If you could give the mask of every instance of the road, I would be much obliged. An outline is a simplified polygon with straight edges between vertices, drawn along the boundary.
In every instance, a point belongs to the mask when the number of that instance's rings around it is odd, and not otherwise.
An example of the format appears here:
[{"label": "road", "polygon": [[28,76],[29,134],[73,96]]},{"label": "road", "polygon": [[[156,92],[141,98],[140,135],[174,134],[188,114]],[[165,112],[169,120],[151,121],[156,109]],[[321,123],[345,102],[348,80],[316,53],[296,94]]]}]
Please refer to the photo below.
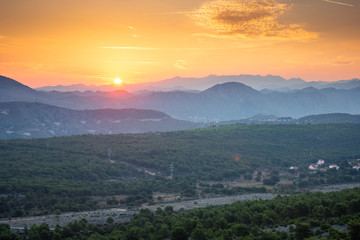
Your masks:
[{"label": "road", "polygon": [[[253,194],[244,194],[240,195],[198,199],[167,203],[161,203],[149,206],[144,206],[140,208],[132,209],[120,208],[102,209],[90,211],[78,212],[71,212],[63,213],[58,216],[54,215],[22,217],[9,219],[0,219],[0,224],[3,223],[8,224],[13,229],[23,229],[25,225],[30,226],[34,224],[38,225],[44,222],[48,224],[53,229],[57,224],[64,226],[70,222],[84,218],[88,220],[89,223],[96,224],[105,224],[108,217],[112,217],[116,223],[128,222],[132,216],[142,208],[147,208],[154,212],[158,208],[164,208],[167,206],[173,206],[174,211],[184,210],[188,210],[196,208],[201,208],[209,206],[218,206],[232,203],[238,201],[254,200],[258,199],[269,200],[275,198],[278,194],[264,193],[255,193]],[[356,183],[352,184],[346,184],[325,186],[321,186],[308,190],[312,192],[316,191],[329,192],[339,191],[350,188],[360,187],[360,183]]]}]

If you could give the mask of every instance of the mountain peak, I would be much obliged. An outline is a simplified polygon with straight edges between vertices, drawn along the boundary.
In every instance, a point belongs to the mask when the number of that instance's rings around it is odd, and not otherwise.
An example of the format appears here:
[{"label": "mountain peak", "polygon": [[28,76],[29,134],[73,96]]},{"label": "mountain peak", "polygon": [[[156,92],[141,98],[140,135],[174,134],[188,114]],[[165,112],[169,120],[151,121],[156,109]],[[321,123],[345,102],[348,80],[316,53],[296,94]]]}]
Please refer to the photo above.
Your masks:
[{"label": "mountain peak", "polygon": [[26,99],[29,100],[29,99],[33,101],[39,97],[39,96],[38,92],[29,87],[22,84],[12,79],[2,76],[0,76],[0,102],[5,101],[21,101]]},{"label": "mountain peak", "polygon": [[0,75],[0,87],[2,90],[7,89],[19,88],[28,90],[29,91],[36,92],[36,91],[29,87],[20,83],[20,82],[14,80],[10,78],[5,77]]},{"label": "mountain peak", "polygon": [[210,92],[214,93],[218,92],[219,93],[223,92],[234,93],[257,93],[259,92],[250,87],[244,84],[237,82],[225,82],[227,83],[218,84],[202,92]]}]

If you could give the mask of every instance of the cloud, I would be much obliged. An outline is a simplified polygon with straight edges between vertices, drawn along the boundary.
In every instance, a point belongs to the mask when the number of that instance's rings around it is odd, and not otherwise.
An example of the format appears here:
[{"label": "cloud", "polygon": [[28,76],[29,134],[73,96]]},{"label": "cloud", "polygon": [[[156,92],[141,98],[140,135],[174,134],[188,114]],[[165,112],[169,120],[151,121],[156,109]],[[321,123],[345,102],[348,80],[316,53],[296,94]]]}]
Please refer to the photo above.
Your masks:
[{"label": "cloud", "polygon": [[189,17],[193,18],[196,24],[205,28],[211,31],[214,36],[241,36],[249,38],[257,38],[261,37],[270,38],[293,39],[307,39],[316,38],[317,34],[306,31],[301,24],[289,24],[287,25],[279,23],[278,18],[283,14],[290,9],[290,4],[280,3],[280,0],[213,0],[205,2],[198,10],[187,13]]},{"label": "cloud", "polygon": [[42,63],[30,62],[0,62],[3,65],[9,67],[18,67],[25,68],[37,71],[42,71],[44,72],[51,71],[56,68],[52,65]]},{"label": "cloud", "polygon": [[7,37],[3,35],[0,35],[0,48],[5,47],[9,47],[10,45],[9,46],[8,41],[6,41]]},{"label": "cloud", "polygon": [[107,61],[105,62],[112,63],[127,64],[161,64],[161,62],[151,61]]},{"label": "cloud", "polygon": [[212,50],[220,50],[227,49],[222,47],[216,48],[177,48],[167,48],[149,47],[133,47],[115,46],[104,46],[99,48],[108,49],[127,50],[152,50],[171,51],[193,51]]},{"label": "cloud", "polygon": [[353,5],[341,2],[329,0],[324,0],[322,1],[335,4],[351,7],[356,7]]},{"label": "cloud", "polygon": [[177,60],[175,64],[174,63],[174,67],[178,68],[182,70],[186,70],[190,68],[189,67],[185,60]]},{"label": "cloud", "polygon": [[350,61],[349,61],[337,61],[332,63],[335,65],[349,65],[354,63]]},{"label": "cloud", "polygon": [[108,47],[102,47],[100,48],[108,49],[112,49],[127,50],[160,50],[160,48],[144,47],[120,47],[114,46],[110,46]]}]

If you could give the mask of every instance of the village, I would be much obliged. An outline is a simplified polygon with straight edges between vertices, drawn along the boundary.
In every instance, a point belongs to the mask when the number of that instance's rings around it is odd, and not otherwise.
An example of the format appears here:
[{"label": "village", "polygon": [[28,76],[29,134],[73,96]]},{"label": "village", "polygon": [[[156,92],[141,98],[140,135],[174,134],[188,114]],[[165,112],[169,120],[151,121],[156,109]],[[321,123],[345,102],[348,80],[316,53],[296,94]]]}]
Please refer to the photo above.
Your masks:
[{"label": "village", "polygon": [[[335,169],[337,170],[341,167],[336,164],[333,164],[325,165],[325,160],[321,159],[320,159],[314,164],[310,164],[308,168],[307,169],[314,172],[317,171],[327,171],[330,169]],[[352,167],[352,169],[359,170],[360,168],[360,157],[357,161],[356,164],[352,163],[347,163],[350,164]],[[299,170],[299,167],[295,166],[292,166],[288,169],[293,170]]]}]

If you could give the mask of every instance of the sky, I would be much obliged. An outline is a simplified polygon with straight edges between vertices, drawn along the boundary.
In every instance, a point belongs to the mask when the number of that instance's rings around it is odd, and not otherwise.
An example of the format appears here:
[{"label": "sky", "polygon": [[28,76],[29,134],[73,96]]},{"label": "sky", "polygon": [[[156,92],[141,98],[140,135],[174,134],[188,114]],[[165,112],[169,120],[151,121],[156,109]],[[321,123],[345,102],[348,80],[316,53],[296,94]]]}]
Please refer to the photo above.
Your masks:
[{"label": "sky", "polygon": [[269,74],[281,76],[285,78],[301,78],[307,81],[331,81],[349,79],[360,77],[360,0],[188,0],[11,0],[0,0],[0,75],[10,77],[31,87],[36,87],[52,85],[89,84],[101,85],[111,84],[117,76],[126,84],[165,80],[176,76],[189,77],[203,77],[211,74],[222,75],[253,74],[265,75]]}]

